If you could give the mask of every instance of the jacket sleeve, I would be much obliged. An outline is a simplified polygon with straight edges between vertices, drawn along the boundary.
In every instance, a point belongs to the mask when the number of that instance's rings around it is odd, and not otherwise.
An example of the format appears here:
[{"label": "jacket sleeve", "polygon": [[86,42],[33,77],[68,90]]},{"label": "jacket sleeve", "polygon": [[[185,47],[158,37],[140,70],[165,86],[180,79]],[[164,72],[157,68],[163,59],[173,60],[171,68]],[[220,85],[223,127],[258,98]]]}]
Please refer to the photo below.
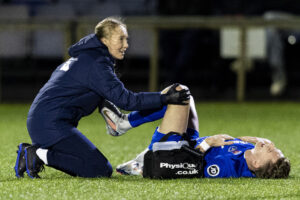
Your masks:
[{"label": "jacket sleeve", "polygon": [[160,92],[145,92],[135,93],[126,89],[121,81],[117,77],[113,71],[112,66],[108,63],[104,61],[99,61],[94,63],[90,69],[89,76],[89,87],[99,95],[108,100],[114,103],[114,104],[122,109],[130,111],[135,110],[142,110],[159,108],[162,105],[160,96]]}]

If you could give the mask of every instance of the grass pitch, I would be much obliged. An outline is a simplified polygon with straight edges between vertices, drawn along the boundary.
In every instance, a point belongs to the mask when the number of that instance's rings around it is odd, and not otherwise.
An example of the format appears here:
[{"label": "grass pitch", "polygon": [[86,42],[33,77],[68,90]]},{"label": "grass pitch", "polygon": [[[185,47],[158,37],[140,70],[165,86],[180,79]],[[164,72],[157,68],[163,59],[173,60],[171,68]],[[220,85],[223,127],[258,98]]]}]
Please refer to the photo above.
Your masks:
[{"label": "grass pitch", "polygon": [[[200,128],[200,135],[209,135],[221,133],[227,133],[233,136],[240,136],[245,135],[265,137],[273,141],[291,161],[292,167],[290,178],[279,180],[248,179],[244,178],[236,179],[209,179],[151,180],[138,177],[122,176],[114,172],[112,178],[85,179],[72,177],[48,167],[40,174],[42,179],[32,180],[27,177],[20,179],[16,179],[13,168],[15,164],[17,145],[21,142],[30,142],[26,127],[26,118],[29,105],[14,105],[0,104],[0,199],[84,199],[300,199],[300,121],[300,104],[296,103],[247,103],[243,104],[227,103],[197,103]],[[151,139],[153,131],[160,122],[149,123],[132,130],[120,137],[113,137],[106,134],[104,122],[96,111],[94,114],[81,120],[79,128],[104,154],[110,161],[114,168],[119,164],[132,159],[148,145]]]}]

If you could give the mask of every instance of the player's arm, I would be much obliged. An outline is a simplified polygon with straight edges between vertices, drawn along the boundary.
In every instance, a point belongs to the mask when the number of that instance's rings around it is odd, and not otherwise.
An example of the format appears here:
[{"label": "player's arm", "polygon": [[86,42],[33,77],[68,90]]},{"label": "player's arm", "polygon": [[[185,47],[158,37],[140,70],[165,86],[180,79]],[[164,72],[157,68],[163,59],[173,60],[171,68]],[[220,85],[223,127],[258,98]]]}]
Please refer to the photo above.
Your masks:
[{"label": "player's arm", "polygon": [[197,149],[204,153],[205,152],[210,148],[213,147],[217,147],[226,145],[230,145],[234,143],[233,141],[225,141],[227,140],[231,140],[235,139],[233,137],[226,134],[218,134],[220,135],[216,135],[208,137],[201,142],[196,148]]},{"label": "player's arm", "polygon": [[241,136],[243,137],[239,137],[237,138],[243,141],[255,144],[259,142],[261,142],[265,144],[272,143],[269,139],[257,137],[249,136]]}]

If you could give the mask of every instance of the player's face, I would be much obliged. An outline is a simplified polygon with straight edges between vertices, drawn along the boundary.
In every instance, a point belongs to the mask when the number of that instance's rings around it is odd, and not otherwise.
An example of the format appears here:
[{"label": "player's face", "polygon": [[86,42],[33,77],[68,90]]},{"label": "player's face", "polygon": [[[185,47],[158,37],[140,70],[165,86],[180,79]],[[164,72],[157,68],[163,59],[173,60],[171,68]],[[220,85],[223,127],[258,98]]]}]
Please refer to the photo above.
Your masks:
[{"label": "player's face", "polygon": [[120,60],[124,58],[125,52],[128,47],[128,35],[127,30],[124,26],[120,25],[121,26],[118,26],[112,31],[110,36],[108,38],[104,38],[103,40],[104,44],[108,47],[109,52],[115,59],[119,59]]},{"label": "player's face", "polygon": [[269,163],[274,163],[280,158],[284,156],[281,150],[277,149],[274,145],[273,143],[268,143],[266,144],[261,142],[257,142],[259,143],[256,143],[254,150],[253,148],[253,152],[256,156],[256,159],[261,167],[262,167]]}]

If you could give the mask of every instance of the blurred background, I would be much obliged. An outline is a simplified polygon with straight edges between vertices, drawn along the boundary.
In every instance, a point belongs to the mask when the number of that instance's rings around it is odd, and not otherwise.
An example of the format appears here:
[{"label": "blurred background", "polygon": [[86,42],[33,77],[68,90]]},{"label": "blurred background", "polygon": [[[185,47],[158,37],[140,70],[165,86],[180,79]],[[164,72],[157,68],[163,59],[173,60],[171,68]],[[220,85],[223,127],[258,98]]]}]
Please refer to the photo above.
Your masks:
[{"label": "blurred background", "polygon": [[122,16],[128,25],[130,46],[123,61],[118,62],[118,73],[128,89],[135,91],[157,91],[172,83],[177,82],[188,85],[196,100],[201,101],[217,100],[224,101],[260,101],[279,100],[298,101],[300,97],[300,62],[299,58],[300,46],[300,21],[298,17],[300,13],[300,1],[292,0],[125,0],[0,0],[0,102],[31,102],[38,91],[48,79],[55,68],[61,63],[68,58],[67,51],[68,47],[85,35],[93,32],[93,28],[99,21],[108,16]]}]

